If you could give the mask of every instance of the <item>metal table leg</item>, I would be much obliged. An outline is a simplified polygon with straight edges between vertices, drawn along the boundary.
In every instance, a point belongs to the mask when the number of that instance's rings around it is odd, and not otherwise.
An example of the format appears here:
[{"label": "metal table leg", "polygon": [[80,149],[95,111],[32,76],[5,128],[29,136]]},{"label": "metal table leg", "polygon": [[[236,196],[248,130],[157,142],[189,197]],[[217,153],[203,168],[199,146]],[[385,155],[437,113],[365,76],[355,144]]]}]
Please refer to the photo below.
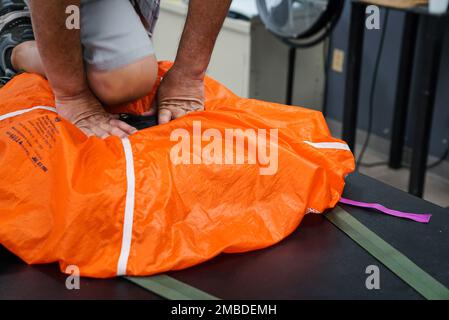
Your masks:
[{"label": "metal table leg", "polygon": [[398,169],[402,167],[402,159],[405,139],[407,116],[412,78],[413,70],[414,56],[418,27],[418,15],[414,13],[406,13],[403,32],[403,38],[401,47],[400,60],[398,75],[398,83],[396,89],[395,105],[393,119],[392,131],[390,149],[389,165],[391,168]]},{"label": "metal table leg", "polygon": [[297,49],[293,47],[290,47],[289,50],[288,68],[287,81],[286,105],[293,105],[294,82],[295,72],[296,67]]},{"label": "metal table leg", "polygon": [[363,48],[363,44],[365,28],[366,4],[355,2],[351,3],[351,18],[348,51],[345,96],[343,122],[343,132],[342,137],[348,144],[351,150],[355,151],[355,145],[357,124],[359,89],[361,75],[361,71]]},{"label": "metal table leg", "polygon": [[422,42],[418,48],[417,57],[417,79],[416,88],[413,101],[416,105],[417,118],[414,133],[414,144],[409,188],[409,192],[422,198],[423,194],[431,130],[436,90],[438,79],[442,51],[445,22],[443,17],[423,16],[420,19],[422,27]]}]

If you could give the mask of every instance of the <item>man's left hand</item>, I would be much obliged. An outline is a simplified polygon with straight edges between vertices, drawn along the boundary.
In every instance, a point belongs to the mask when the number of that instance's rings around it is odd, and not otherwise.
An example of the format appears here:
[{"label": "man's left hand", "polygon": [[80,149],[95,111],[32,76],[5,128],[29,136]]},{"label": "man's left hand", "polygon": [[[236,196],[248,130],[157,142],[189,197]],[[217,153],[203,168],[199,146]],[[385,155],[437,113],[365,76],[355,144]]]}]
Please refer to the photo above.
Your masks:
[{"label": "man's left hand", "polygon": [[158,90],[157,98],[159,118],[159,124],[164,124],[192,112],[204,110],[204,82],[203,78],[196,78],[189,75],[188,73],[178,69],[174,66],[165,75]]}]

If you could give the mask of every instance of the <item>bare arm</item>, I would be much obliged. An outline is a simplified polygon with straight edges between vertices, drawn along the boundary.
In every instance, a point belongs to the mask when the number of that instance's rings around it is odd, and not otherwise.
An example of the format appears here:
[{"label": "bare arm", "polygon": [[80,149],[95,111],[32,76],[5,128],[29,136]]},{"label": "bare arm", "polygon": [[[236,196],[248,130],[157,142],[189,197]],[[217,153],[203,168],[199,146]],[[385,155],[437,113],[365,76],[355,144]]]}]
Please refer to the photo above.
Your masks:
[{"label": "bare arm", "polygon": [[111,134],[123,137],[136,130],[115,119],[110,115],[106,113],[101,104],[89,88],[83,61],[80,34],[80,30],[75,29],[69,30],[66,26],[66,8],[70,5],[80,6],[80,0],[31,0],[30,5],[33,27],[40,56],[43,63],[45,72],[55,95],[57,109],[59,114],[74,123],[88,135],[96,135],[100,137],[105,137]]},{"label": "bare arm", "polygon": [[67,16],[66,11],[67,6],[72,5],[80,6],[80,0],[38,1],[40,0],[32,0],[30,4],[32,15],[34,31],[40,55],[43,62],[47,77],[56,96],[61,97],[75,96],[89,90],[84,69],[80,37],[80,30],[68,30],[65,25]]},{"label": "bare arm", "polygon": [[190,74],[194,77],[203,78],[208,67],[215,43],[229,9],[232,0],[190,0],[188,14],[183,34],[181,39],[175,64],[177,68],[179,68]]},{"label": "bare arm", "polygon": [[200,110],[203,108],[204,94],[204,86],[203,81],[215,44],[218,35],[221,29],[228,12],[232,0],[190,0],[188,14],[183,33],[174,65],[163,81],[159,90],[158,98],[159,106],[159,122],[164,123],[181,116],[191,111]]}]

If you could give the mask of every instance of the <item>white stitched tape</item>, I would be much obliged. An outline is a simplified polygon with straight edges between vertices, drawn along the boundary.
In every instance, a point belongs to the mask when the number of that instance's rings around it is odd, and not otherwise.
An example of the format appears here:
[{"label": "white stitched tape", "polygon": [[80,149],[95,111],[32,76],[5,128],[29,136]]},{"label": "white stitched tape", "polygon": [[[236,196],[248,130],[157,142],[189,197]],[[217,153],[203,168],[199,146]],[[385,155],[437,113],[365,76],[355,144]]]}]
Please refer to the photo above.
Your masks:
[{"label": "white stitched tape", "polygon": [[49,111],[56,112],[56,108],[52,107],[41,106],[37,106],[35,107],[34,107],[27,109],[20,110],[8,113],[0,116],[0,121],[27,113],[36,110],[45,110]]},{"label": "white stitched tape", "polygon": [[132,236],[133,223],[135,199],[135,181],[134,162],[132,148],[131,144],[128,138],[124,138],[122,142],[124,150],[126,163],[126,168],[127,186],[125,208],[123,228],[123,232],[121,249],[120,256],[118,261],[117,270],[117,275],[119,276],[126,275],[128,260],[130,252]]},{"label": "white stitched tape", "polygon": [[307,144],[318,149],[336,149],[340,150],[351,151],[348,145],[344,143],[334,142],[325,142],[315,143],[308,141],[303,141]]}]

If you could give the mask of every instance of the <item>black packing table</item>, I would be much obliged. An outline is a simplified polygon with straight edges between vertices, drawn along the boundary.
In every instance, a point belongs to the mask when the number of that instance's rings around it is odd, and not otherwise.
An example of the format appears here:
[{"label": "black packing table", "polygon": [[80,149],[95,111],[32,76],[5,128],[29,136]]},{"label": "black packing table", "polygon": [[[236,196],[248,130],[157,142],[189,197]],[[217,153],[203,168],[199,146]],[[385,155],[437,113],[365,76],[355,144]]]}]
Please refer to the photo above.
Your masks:
[{"label": "black packing table", "polygon": [[[419,294],[321,215],[308,215],[297,230],[283,242],[270,248],[243,254],[226,254],[193,268],[168,274],[173,277],[199,289],[223,299],[423,299]],[[432,221],[426,225],[388,216],[372,211],[341,205],[344,209],[444,285],[449,288],[449,211],[358,173],[348,176],[344,197],[356,200],[380,203],[394,209],[422,213],[433,213]],[[65,289],[66,276],[61,274],[57,265],[29,266],[0,247],[0,299],[142,299],[155,300],[159,297],[121,278],[104,280],[92,279],[81,279],[81,289],[72,291]],[[365,271],[371,264],[380,268],[380,290],[366,290],[365,283],[368,276]]]}]

